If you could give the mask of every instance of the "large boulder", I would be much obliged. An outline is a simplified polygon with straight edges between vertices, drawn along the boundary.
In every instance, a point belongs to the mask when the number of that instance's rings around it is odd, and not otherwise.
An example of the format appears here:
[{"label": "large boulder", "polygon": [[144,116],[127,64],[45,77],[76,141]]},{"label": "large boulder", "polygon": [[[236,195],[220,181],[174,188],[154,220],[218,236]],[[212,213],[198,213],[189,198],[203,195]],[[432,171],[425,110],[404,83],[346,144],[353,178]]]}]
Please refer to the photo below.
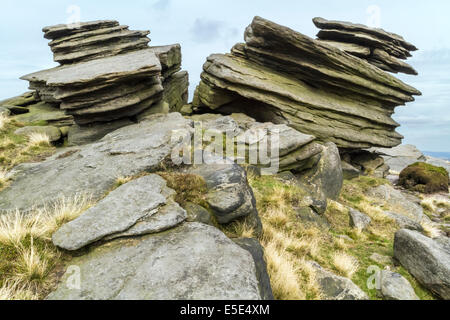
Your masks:
[{"label": "large boulder", "polygon": [[427,237],[415,231],[403,229],[396,233],[394,243],[394,256],[415,278],[427,288],[444,299],[450,299],[450,246],[448,242],[442,241],[437,241]]},{"label": "large boulder", "polygon": [[432,166],[433,165],[422,162],[418,162],[411,165],[406,168],[400,173],[399,180],[398,184],[408,189],[424,193],[435,193],[441,191],[448,192],[449,186],[449,173],[445,168]]},{"label": "large boulder", "polygon": [[[48,296],[48,300],[261,300],[261,296],[254,261],[251,254],[237,245],[216,228],[198,223],[186,223],[181,226],[166,232],[137,238],[119,239],[93,249],[87,254],[70,261],[66,274],[62,278],[58,288]],[[73,266],[79,267],[80,288],[72,288],[67,285],[73,275]]]},{"label": "large boulder", "polygon": [[226,224],[241,218],[247,217],[251,227],[253,227],[256,234],[261,234],[262,230],[262,225],[256,207],[256,201],[252,190],[248,183],[245,170],[237,164],[228,162],[229,163],[215,163],[199,165],[189,169],[189,173],[198,175],[204,178],[207,188],[207,193],[206,197],[209,207],[214,214],[218,223],[222,224]]},{"label": "large boulder", "polygon": [[380,288],[379,290],[384,299],[391,300],[420,300],[414,291],[411,285],[404,277],[397,273],[392,272],[387,270],[382,270],[380,273]]}]

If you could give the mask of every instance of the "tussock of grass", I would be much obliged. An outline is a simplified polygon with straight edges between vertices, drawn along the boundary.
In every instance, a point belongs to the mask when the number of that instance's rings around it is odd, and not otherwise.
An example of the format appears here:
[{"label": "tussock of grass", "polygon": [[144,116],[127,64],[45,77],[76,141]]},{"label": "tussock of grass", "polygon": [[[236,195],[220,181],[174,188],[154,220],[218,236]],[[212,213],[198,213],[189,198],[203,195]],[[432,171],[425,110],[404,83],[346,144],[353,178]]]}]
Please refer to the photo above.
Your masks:
[{"label": "tussock of grass", "polygon": [[421,223],[422,228],[424,229],[424,233],[429,237],[432,238],[436,238],[441,236],[442,235],[442,231],[441,230],[435,223],[424,220]]},{"label": "tussock of grass", "polygon": [[64,254],[55,247],[51,241],[52,234],[63,224],[74,219],[91,206],[91,197],[84,195],[79,195],[70,199],[62,198],[51,206],[25,213],[17,211],[13,213],[0,216],[0,299],[10,300],[35,299],[43,298],[55,282],[51,272],[61,260]]},{"label": "tussock of grass", "polygon": [[298,279],[298,270],[295,265],[295,263],[290,255],[276,247],[276,243],[268,243],[265,247],[265,254],[267,262],[267,266],[271,281],[272,289],[274,293],[275,299],[282,300],[303,300],[307,298],[304,292],[301,288]]},{"label": "tussock of grass", "polygon": [[50,137],[46,134],[44,133],[34,132],[28,135],[28,141],[29,145],[33,147],[36,146],[49,146],[51,145],[50,141]]},{"label": "tussock of grass", "polygon": [[344,252],[336,252],[333,256],[333,263],[336,268],[340,273],[346,277],[351,278],[356,271],[358,270],[359,266],[358,261],[353,257],[349,255]]},{"label": "tussock of grass", "polygon": [[291,300],[319,299],[321,294],[315,275],[315,271],[306,261],[319,257],[321,239],[324,234],[314,227],[306,227],[296,216],[294,208],[302,204],[305,194],[302,189],[293,184],[283,182],[272,176],[255,177],[249,174],[249,181],[254,191],[257,202],[257,208],[263,224],[263,235],[261,241],[264,248],[273,291],[276,299]]},{"label": "tussock of grass", "polygon": [[0,114],[0,130],[3,130],[6,126],[6,125],[10,123],[10,119],[7,115],[3,114]]}]

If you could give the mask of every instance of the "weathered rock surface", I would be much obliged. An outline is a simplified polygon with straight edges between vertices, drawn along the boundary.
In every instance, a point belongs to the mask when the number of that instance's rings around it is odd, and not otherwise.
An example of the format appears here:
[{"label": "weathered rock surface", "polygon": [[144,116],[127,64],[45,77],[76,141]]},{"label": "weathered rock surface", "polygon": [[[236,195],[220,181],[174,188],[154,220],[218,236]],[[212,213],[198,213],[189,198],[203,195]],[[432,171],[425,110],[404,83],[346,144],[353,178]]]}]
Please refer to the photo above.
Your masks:
[{"label": "weathered rock surface", "polygon": [[401,191],[397,190],[392,187],[388,185],[383,185],[369,190],[368,195],[376,199],[385,200],[391,211],[405,216],[411,219],[415,222],[420,224],[425,217],[423,212],[423,208],[418,204],[412,201],[405,195]]},{"label": "weathered rock surface", "polygon": [[255,263],[257,279],[258,279],[260,295],[262,300],[274,300],[274,298],[270,282],[269,276],[267,272],[267,265],[264,256],[264,250],[258,240],[254,239],[244,238],[236,239],[235,238],[234,242],[244,249],[251,253]]},{"label": "weathered rock surface", "polygon": [[[365,59],[372,64],[383,70],[395,73],[400,72],[408,74],[417,75],[417,71],[409,65],[398,59],[405,59],[411,56],[410,51],[414,51],[418,50],[414,45],[404,40],[404,38],[396,34],[387,32],[382,29],[376,28],[371,28],[364,25],[340,21],[331,21],[321,18],[314,18],[313,21],[316,26],[322,30],[318,33],[317,37],[329,45],[335,46],[348,53],[361,58]],[[362,50],[364,49],[369,50],[368,54]]]},{"label": "weathered rock surface", "polygon": [[335,144],[330,142],[324,145],[320,160],[316,166],[298,175],[298,183],[311,192],[313,198],[324,204],[323,210],[319,210],[318,213],[323,213],[326,208],[327,199],[335,200],[339,197],[343,184],[343,175],[339,153],[339,152]]},{"label": "weathered rock surface", "polygon": [[373,253],[370,257],[371,260],[382,265],[389,265],[393,264],[393,260],[392,257],[381,255],[377,253]]},{"label": "weathered rock surface", "polygon": [[350,226],[357,229],[362,231],[366,229],[370,224],[371,222],[371,218],[357,210],[350,208],[349,207],[350,225]]},{"label": "weathered rock surface", "polygon": [[383,297],[388,300],[420,300],[414,291],[411,285],[404,277],[397,273],[392,272],[387,270],[382,270],[380,273],[380,292]]},{"label": "weathered rock surface", "polygon": [[303,133],[312,135],[323,141],[331,141],[341,148],[367,148],[373,146],[393,147],[401,143],[402,136],[394,131],[398,125],[391,117],[395,107],[414,100],[413,96],[421,93],[365,61],[347,54],[339,49],[309,38],[297,32],[256,16],[244,35],[247,43],[235,45],[231,54],[222,55],[216,54],[209,56],[203,68],[202,79],[196,91],[193,104],[194,109],[201,110],[210,109],[223,113],[244,112],[259,121],[287,124]]},{"label": "weathered rock surface", "polygon": [[26,106],[29,112],[14,116],[14,119],[19,122],[25,125],[31,125],[34,123],[44,123],[49,125],[58,127],[71,126],[74,124],[73,116],[64,113],[64,111],[60,110],[58,105],[53,104],[44,102],[40,102]]},{"label": "weathered rock surface", "polygon": [[[130,182],[113,191],[105,198],[82,214],[80,217],[62,226],[53,236],[53,242],[56,246],[68,250],[77,250],[89,244],[111,235],[115,237],[133,235],[138,235],[152,233],[162,231],[170,228],[182,222],[186,217],[184,210],[180,210],[185,214],[178,214],[177,210],[173,208],[166,213],[162,212],[162,206],[168,204],[168,199],[163,194],[164,188],[166,188],[164,179],[156,175],[149,175]],[[169,216],[170,212],[174,217]]]},{"label": "weathered rock surface", "polygon": [[398,174],[405,168],[410,165],[416,162],[421,161],[426,161],[425,156],[415,146],[411,145],[402,145],[392,148],[375,148],[370,150],[381,155],[384,159],[386,164],[390,167],[390,169]]},{"label": "weathered rock surface", "polygon": [[245,170],[236,164],[232,163],[212,163],[199,165],[189,169],[189,173],[199,175],[205,179],[207,187],[207,201],[210,208],[214,214],[218,222],[222,224],[227,224],[237,219],[247,217],[251,227],[253,227],[256,234],[261,234],[262,230],[262,225],[256,207],[256,202],[252,190],[248,184]]},{"label": "weathered rock surface", "polygon": [[76,125],[71,126],[68,132],[68,145],[71,146],[82,145],[94,142],[99,140],[109,133],[123,127],[135,124],[131,120],[127,119],[119,119],[119,120],[101,123],[94,123],[82,126]]},{"label": "weathered rock surface", "polygon": [[413,230],[421,232],[423,231],[423,228],[420,223],[418,223],[404,215],[399,214],[392,212],[384,212],[386,215],[395,220],[400,229],[406,229]]},{"label": "weathered rock surface", "polygon": [[350,280],[350,279],[338,276],[324,269],[318,264],[314,262],[310,262],[314,268],[316,272],[316,278],[319,284],[321,291],[324,296],[325,300],[367,300],[369,299],[366,293],[364,292]]},{"label": "weathered rock surface", "polygon": [[262,298],[260,293],[254,260],[251,254],[234,243],[216,228],[197,223],[186,223],[181,226],[166,232],[137,238],[117,240],[93,249],[86,255],[73,259],[69,264],[80,267],[81,289],[69,289],[66,284],[71,274],[69,270],[63,277],[58,289],[47,297],[50,300],[169,300],[173,299],[200,300],[258,300]]},{"label": "weathered rock surface", "polygon": [[436,241],[417,232],[403,229],[397,232],[395,236],[394,247],[394,256],[417,280],[430,290],[444,299],[450,299],[450,247],[441,241]]},{"label": "weathered rock surface", "polygon": [[[156,115],[140,123],[122,128],[107,135],[99,142],[81,147],[67,154],[64,150],[43,162],[33,164],[21,165],[15,168],[15,173],[11,185],[0,193],[0,211],[17,209],[28,210],[33,207],[51,203],[62,197],[71,198],[78,194],[87,194],[96,199],[103,197],[105,193],[113,187],[117,178],[132,176],[142,172],[156,170],[160,165],[161,161],[171,154],[173,147],[179,142],[170,140],[174,129],[189,134],[192,130],[191,121],[184,119],[178,112],[166,115]],[[42,181],[49,181],[46,187],[42,189]]]}]

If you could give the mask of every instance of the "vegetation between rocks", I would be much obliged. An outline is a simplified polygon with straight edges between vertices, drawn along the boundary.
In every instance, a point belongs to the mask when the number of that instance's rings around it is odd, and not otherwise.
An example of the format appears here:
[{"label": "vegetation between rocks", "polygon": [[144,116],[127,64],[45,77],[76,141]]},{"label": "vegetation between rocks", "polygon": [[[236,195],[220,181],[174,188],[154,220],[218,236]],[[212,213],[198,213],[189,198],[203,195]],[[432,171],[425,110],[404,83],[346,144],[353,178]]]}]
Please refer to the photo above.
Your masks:
[{"label": "vegetation between rocks", "polygon": [[86,195],[79,195],[71,199],[63,198],[57,201],[50,207],[35,210],[27,213],[18,211],[7,215],[0,216],[0,300],[32,300],[45,298],[57,281],[57,270],[70,256],[54,246],[51,240],[52,234],[62,225],[74,219],[91,206],[92,202],[90,197]]}]

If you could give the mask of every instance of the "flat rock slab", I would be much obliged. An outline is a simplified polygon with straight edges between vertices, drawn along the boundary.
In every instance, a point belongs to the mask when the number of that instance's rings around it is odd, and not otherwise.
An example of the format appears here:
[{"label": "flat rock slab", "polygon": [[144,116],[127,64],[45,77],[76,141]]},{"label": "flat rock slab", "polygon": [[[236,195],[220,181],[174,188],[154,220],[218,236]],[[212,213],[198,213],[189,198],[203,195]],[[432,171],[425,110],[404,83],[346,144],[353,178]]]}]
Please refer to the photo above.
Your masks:
[{"label": "flat rock slab", "polygon": [[49,39],[56,39],[65,36],[67,36],[83,32],[104,28],[110,28],[118,26],[120,24],[116,21],[112,20],[96,20],[98,21],[82,22],[70,24],[62,24],[51,26],[44,27],[42,30],[44,33],[44,38]]},{"label": "flat rock slab", "polygon": [[434,240],[414,231],[403,229],[396,233],[394,243],[394,257],[421,283],[427,288],[442,298],[446,300],[450,299],[450,242],[447,240]]},{"label": "flat rock slab", "polygon": [[166,197],[161,194],[162,190],[165,185],[165,180],[157,175],[149,175],[127,183],[111,192],[108,196],[82,214],[80,217],[64,225],[54,234],[52,239],[54,244],[59,247],[68,250],[77,250],[106,236],[125,231],[134,225],[142,218],[153,215],[158,212],[160,206],[164,205],[167,201]]},{"label": "flat rock slab", "polygon": [[[158,170],[161,161],[171,154],[173,148],[178,142],[172,140],[173,129],[188,134],[192,132],[191,121],[183,118],[179,113],[173,113],[166,115],[155,115],[138,124],[131,125],[117,130],[109,134],[97,143],[84,146],[70,152],[64,150],[43,162],[32,164],[19,165],[14,170],[11,185],[0,193],[0,212],[18,209],[27,211],[33,208],[51,204],[61,198],[71,199],[78,194],[87,194],[95,200],[101,199],[114,185],[118,177],[126,177],[133,176],[146,171]],[[43,181],[47,182],[45,188],[41,188]]]},{"label": "flat rock slab", "polygon": [[412,201],[405,195],[401,191],[397,190],[392,187],[388,185],[382,185],[372,189],[368,191],[368,196],[381,200],[386,201],[390,208],[390,211],[403,215],[411,219],[415,222],[420,224],[425,217],[422,207],[416,203]]},{"label": "flat rock slab", "polygon": [[117,240],[94,249],[86,255],[72,260],[69,264],[80,267],[81,289],[69,289],[66,283],[72,274],[68,271],[63,277],[58,289],[48,296],[48,300],[260,300],[255,264],[251,254],[234,243],[216,228],[197,223],[186,223],[179,227],[164,233],[133,239]]},{"label": "flat rock slab", "polygon": [[138,220],[135,225],[134,225],[127,230],[122,232],[116,233],[106,237],[105,240],[109,240],[124,237],[132,237],[150,234],[157,233],[170,229],[180,224],[186,220],[187,214],[185,210],[172,200],[168,200],[167,204],[158,209],[154,214],[149,214]]},{"label": "flat rock slab", "polygon": [[31,81],[44,82],[48,85],[57,87],[89,85],[95,83],[113,81],[130,77],[142,77],[155,75],[161,73],[161,65],[158,58],[152,50],[140,50],[135,52],[83,62],[71,65],[63,66],[34,73],[21,77],[21,79]]},{"label": "flat rock slab", "polygon": [[405,41],[403,37],[399,35],[394,33],[388,32],[380,28],[371,28],[365,25],[352,23],[343,21],[326,20],[326,19],[319,17],[313,18],[313,22],[319,29],[334,29],[351,31],[356,32],[362,32],[374,35],[380,38],[397,43],[402,46],[406,49],[412,51],[418,50],[414,45]]}]

